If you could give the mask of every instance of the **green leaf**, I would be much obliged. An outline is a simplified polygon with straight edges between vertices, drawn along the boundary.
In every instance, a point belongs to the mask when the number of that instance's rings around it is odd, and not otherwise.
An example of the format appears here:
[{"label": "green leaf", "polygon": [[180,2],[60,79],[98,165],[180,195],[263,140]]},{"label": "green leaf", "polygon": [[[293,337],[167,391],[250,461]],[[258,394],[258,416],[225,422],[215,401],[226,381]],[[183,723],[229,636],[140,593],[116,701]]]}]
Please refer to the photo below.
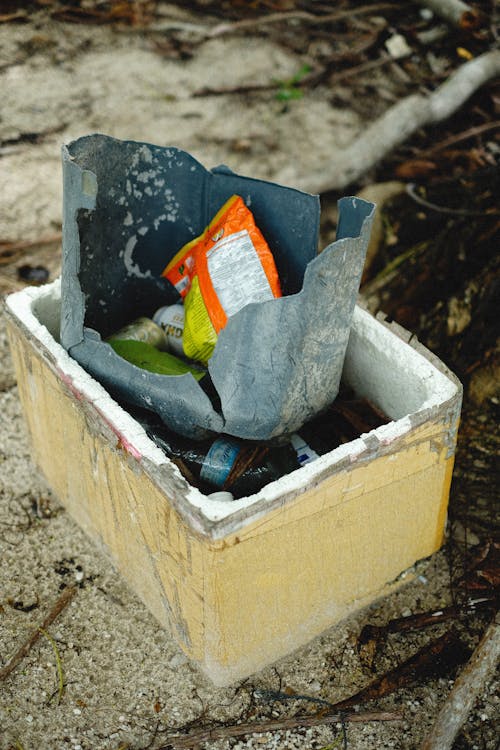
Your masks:
[{"label": "green leaf", "polygon": [[303,92],[298,85],[307,74],[311,72],[311,65],[305,64],[290,78],[285,80],[277,81],[279,88],[275,96],[278,101],[283,101],[285,102],[302,98]]},{"label": "green leaf", "polygon": [[309,73],[310,73],[312,69],[310,65],[304,64],[299,70],[287,83],[293,85],[301,82],[304,77]]},{"label": "green leaf", "polygon": [[108,342],[117,354],[132,364],[136,366],[154,373],[173,376],[178,376],[191,373],[196,380],[201,380],[205,375],[207,371],[191,366],[179,358],[167,352],[162,352],[151,345],[144,342],[132,340],[121,339]]},{"label": "green leaf", "polygon": [[285,102],[293,100],[297,100],[303,97],[303,93],[301,89],[297,88],[280,88],[276,93],[275,98],[279,101],[283,101]]}]

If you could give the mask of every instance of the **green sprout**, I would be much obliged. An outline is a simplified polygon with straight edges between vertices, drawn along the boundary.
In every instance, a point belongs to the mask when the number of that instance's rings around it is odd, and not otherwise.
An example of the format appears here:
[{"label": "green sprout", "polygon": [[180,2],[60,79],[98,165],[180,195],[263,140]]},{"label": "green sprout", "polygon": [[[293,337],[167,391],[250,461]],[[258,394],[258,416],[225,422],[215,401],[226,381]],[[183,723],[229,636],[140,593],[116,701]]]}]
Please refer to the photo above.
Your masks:
[{"label": "green sprout", "polygon": [[50,643],[54,652],[58,677],[58,703],[60,703],[64,690],[64,678],[61,659],[55,640],[49,635],[49,633],[42,628],[39,628],[39,632],[45,636]]},{"label": "green sprout", "polygon": [[278,82],[279,87],[274,97],[279,101],[286,102],[299,99],[304,95],[300,85],[306,75],[311,72],[311,66],[307,64],[304,64],[295,75],[288,79]]}]

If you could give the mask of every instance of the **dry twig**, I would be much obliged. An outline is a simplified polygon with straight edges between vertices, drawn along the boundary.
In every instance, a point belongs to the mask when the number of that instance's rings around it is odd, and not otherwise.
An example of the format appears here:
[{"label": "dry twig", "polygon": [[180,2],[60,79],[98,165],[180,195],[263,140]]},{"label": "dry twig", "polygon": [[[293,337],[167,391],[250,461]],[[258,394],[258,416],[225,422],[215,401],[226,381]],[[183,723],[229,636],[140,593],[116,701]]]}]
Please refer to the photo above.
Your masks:
[{"label": "dry twig", "polygon": [[49,613],[43,621],[41,625],[36,628],[25,642],[4,666],[0,670],[0,682],[7,678],[29,652],[40,636],[53,622],[68,604],[72,599],[77,590],[73,587],[67,587],[62,593]]},{"label": "dry twig", "polygon": [[495,600],[492,598],[469,599],[463,606],[453,605],[436,610],[428,611],[389,620],[387,624],[382,626],[369,625],[364,627],[362,631],[373,633],[380,633],[384,635],[390,633],[399,633],[422,628],[439,623],[471,613],[476,613],[478,610],[495,607]]},{"label": "dry twig", "polygon": [[492,122],[487,122],[477,126],[469,128],[461,133],[455,134],[429,148],[424,151],[419,155],[431,155],[448,148],[448,147],[477,136],[489,131],[499,129],[500,127],[500,121],[499,120]]},{"label": "dry twig", "polygon": [[477,599],[470,599],[462,606],[453,605],[437,610],[418,613],[408,616],[389,620],[386,624],[381,626],[370,624],[365,625],[359,634],[357,646],[362,661],[371,668],[378,650],[390,634],[401,633],[434,625],[455,618],[459,618],[486,609],[495,609],[497,605],[494,595]]},{"label": "dry twig", "polygon": [[343,10],[323,15],[316,14],[305,11],[300,11],[280,12],[268,14],[255,19],[246,19],[230,23],[217,24],[206,34],[210,37],[214,37],[219,36],[237,31],[264,25],[266,26],[272,24],[290,20],[299,20],[314,25],[321,25],[328,23],[337,22],[356,15],[369,14],[375,14],[381,11],[394,9],[397,6],[393,3],[381,3],[355,7],[348,10]]},{"label": "dry twig", "polygon": [[17,258],[22,255],[24,251],[46,245],[56,244],[54,243],[61,241],[62,235],[61,231],[50,235],[46,235],[34,240],[22,240],[16,241],[0,240],[0,265],[10,264]]},{"label": "dry twig", "polygon": [[452,746],[455,738],[467,718],[478,695],[493,673],[500,659],[500,625],[494,622],[489,627],[465,668],[459,676],[448,698],[440,711],[432,729],[422,745],[421,750],[449,750]]},{"label": "dry twig", "polygon": [[200,743],[230,738],[247,734],[261,733],[305,727],[317,726],[334,723],[385,721],[397,721],[402,719],[402,714],[391,712],[380,712],[376,712],[326,714],[307,716],[298,716],[260,722],[251,722],[199,730],[188,735],[170,735],[167,739],[167,745],[163,746],[158,750],[166,750],[170,746],[174,746],[180,750],[194,747]]},{"label": "dry twig", "polygon": [[310,192],[317,193],[343,189],[364,174],[395,148],[406,140],[420,128],[443,121],[459,109],[464,102],[477,90],[491,79],[500,75],[500,51],[494,50],[464,64],[444,83],[428,96],[418,94],[410,95],[391,107],[345,149],[338,154],[325,173],[313,175],[301,181],[299,187]]},{"label": "dry twig", "polygon": [[460,209],[439,205],[427,200],[417,193],[415,183],[408,183],[406,187],[406,192],[412,200],[430,210],[454,216],[474,217],[489,216],[499,216],[500,212],[486,210],[474,210]]},{"label": "dry twig", "polygon": [[427,644],[411,657],[392,670],[377,678],[357,693],[335,704],[336,709],[347,709],[374,699],[378,699],[412,683],[417,680],[443,674],[463,663],[469,657],[470,652],[463,644],[454,630],[451,630]]},{"label": "dry twig", "polygon": [[[338,73],[332,76],[329,81],[329,85],[333,86],[342,81],[361,74],[367,71],[390,64],[394,64],[394,59],[389,56],[384,54],[383,56],[372,60],[366,61],[354,67],[349,68]],[[407,57],[409,53],[405,53],[400,59]]]},{"label": "dry twig", "polygon": [[211,26],[205,26],[176,19],[168,19],[149,24],[145,27],[122,29],[128,32],[133,31],[142,33],[146,31],[151,32],[184,32],[198,38],[198,42],[232,34],[242,31],[255,29],[257,34],[259,27],[290,21],[297,21],[311,25],[322,25],[342,21],[357,15],[375,14],[381,11],[394,9],[398,6],[393,3],[383,2],[381,3],[357,7],[322,15],[299,10],[295,11],[270,13],[253,19],[245,19],[229,23],[221,23]]},{"label": "dry twig", "polygon": [[7,23],[13,21],[24,20],[28,17],[27,11],[23,10],[13,12],[0,15],[0,23]]}]

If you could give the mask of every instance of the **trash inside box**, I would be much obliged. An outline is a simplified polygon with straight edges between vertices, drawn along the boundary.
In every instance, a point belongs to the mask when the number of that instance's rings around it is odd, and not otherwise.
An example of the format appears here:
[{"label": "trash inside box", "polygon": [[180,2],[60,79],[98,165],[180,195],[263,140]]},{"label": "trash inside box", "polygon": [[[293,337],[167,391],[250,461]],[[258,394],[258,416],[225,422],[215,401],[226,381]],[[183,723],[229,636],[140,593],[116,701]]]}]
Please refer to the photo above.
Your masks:
[{"label": "trash inside box", "polygon": [[388,415],[393,421],[339,447],[265,487],[255,495],[227,503],[210,500],[182,477],[178,470],[148,438],[143,429],[60,345],[60,283],[26,289],[7,299],[8,327],[21,398],[36,461],[61,502],[94,540],[108,552],[121,573],[161,623],[169,627],[182,648],[216,684],[224,685],[246,676],[299,647],[354,610],[383,595],[402,572],[440,547],[443,536],[461,401],[461,384],[440,362],[399,326],[389,325],[356,306],[343,371],[342,380]]},{"label": "trash inside box", "polygon": [[[185,151],[94,134],[79,139],[63,147],[64,206],[61,311],[61,343],[71,356],[119,399],[156,412],[172,431],[197,440],[220,433],[255,441],[267,441],[289,435],[336,398],[375,206],[354,196],[340,199],[337,239],[318,254],[319,198],[301,191],[234,173],[224,166],[208,170]],[[182,348],[189,359],[200,359],[207,369],[206,377],[198,382],[191,372],[173,377],[135,366],[109,344],[109,335],[139,316],[152,317],[157,307],[176,303],[184,292],[185,325]],[[219,278],[219,293],[207,279]]]}]

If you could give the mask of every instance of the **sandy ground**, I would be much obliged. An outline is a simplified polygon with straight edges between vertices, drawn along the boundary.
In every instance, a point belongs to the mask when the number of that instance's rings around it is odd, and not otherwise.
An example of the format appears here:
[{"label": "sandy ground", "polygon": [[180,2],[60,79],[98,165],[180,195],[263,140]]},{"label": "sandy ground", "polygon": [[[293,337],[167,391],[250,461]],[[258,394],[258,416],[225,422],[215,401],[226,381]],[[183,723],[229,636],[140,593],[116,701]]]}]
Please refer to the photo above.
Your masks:
[{"label": "sandy ground", "polygon": [[[272,97],[254,98],[247,107],[239,96],[194,97],[194,93],[207,86],[212,88],[269,83],[290,78],[300,67],[300,61],[290,53],[256,37],[208,40],[189,61],[162,59],[141,36],[130,31],[115,32],[105,27],[88,28],[74,25],[48,24],[41,32],[21,26],[0,27],[1,50],[0,55],[0,83],[3,93],[1,129],[2,142],[14,141],[26,133],[47,133],[41,144],[9,144],[3,149],[0,188],[2,199],[0,235],[9,239],[39,237],[42,229],[61,224],[60,144],[92,132],[184,148],[209,168],[223,162],[238,172],[301,188],[305,177],[323,170],[331,152],[349,142],[362,126],[355,112],[335,109],[317,93],[297,101],[285,111],[282,103]],[[33,37],[42,48],[15,65],[20,45],[33,44]]]},{"label": "sandy ground", "polygon": [[[0,662],[4,663],[51,608],[63,584],[78,584],[76,598],[50,629],[61,658],[66,688],[60,703],[57,699],[57,671],[52,643],[42,636],[18,668],[0,685],[0,749],[118,750],[162,747],[166,730],[198,718],[200,725],[216,718],[236,722],[254,701],[258,716],[281,716],[299,710],[299,701],[268,703],[255,692],[259,689],[289,689],[333,702],[354,693],[370,680],[357,655],[354,640],[365,622],[383,623],[392,617],[450,604],[448,560],[442,552],[423,564],[412,583],[235,688],[215,689],[181,653],[170,633],[160,627],[103,555],[98,552],[53,497],[31,459],[2,321],[0,325]],[[4,24],[0,29],[0,88],[2,95],[0,130],[0,239],[27,240],[56,233],[61,223],[61,176],[59,156],[61,143],[92,131],[185,148],[208,167],[223,162],[240,172],[300,187],[305,175],[325,168],[330,153],[350,141],[363,125],[357,112],[335,109],[317,91],[306,95],[287,109],[272,98],[192,97],[202,86],[226,86],[288,78],[301,66],[298,57],[255,36],[210,40],[200,47],[193,60],[162,60],[143,36],[104,28],[38,22],[22,25]],[[418,748],[453,682],[447,677],[416,684],[367,707],[403,711],[402,722],[352,725],[346,730],[349,749]],[[323,727],[207,743],[206,748],[340,748],[339,727]],[[465,729],[472,748],[493,748],[495,740],[491,721],[499,704],[492,684],[481,696]],[[377,667],[382,673],[429,641],[429,632],[392,639]],[[53,276],[58,273],[59,250],[50,248],[43,257]],[[20,286],[12,273],[2,268],[3,291]],[[44,132],[36,144],[25,136]],[[446,628],[433,627],[433,638]]]}]

